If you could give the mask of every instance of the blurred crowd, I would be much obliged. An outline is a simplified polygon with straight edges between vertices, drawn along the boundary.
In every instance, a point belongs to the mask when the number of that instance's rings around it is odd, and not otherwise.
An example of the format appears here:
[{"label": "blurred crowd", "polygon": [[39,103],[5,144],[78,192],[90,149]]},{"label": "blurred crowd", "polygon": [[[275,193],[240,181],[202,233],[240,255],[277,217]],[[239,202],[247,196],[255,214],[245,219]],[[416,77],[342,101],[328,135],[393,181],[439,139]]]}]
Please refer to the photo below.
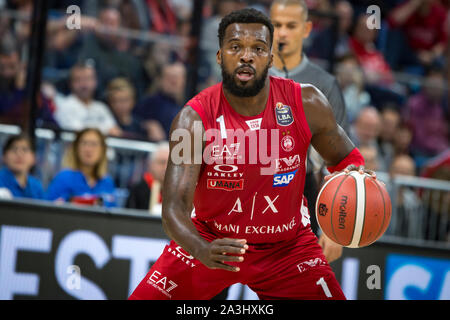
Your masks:
[{"label": "blurred crowd", "polygon": [[[221,81],[221,72],[216,60],[218,26],[222,17],[234,10],[250,6],[269,14],[271,0],[204,0],[202,32],[200,36],[197,67],[194,71],[190,56],[193,42],[190,36],[194,4],[192,0],[64,0],[50,1],[41,86],[38,98],[37,126],[57,130],[72,131],[78,134],[65,164],[66,171],[57,173],[45,192],[38,181],[30,180],[33,190],[29,190],[26,178],[35,162],[32,142],[23,135],[3,147],[4,178],[12,183],[11,172],[23,171],[11,193],[60,201],[99,201],[105,205],[115,205],[110,196],[115,185],[101,164],[106,152],[104,140],[106,136],[159,142],[167,157],[167,141],[172,120],[189,97],[186,88],[188,72],[197,72],[197,91]],[[350,124],[349,135],[364,155],[368,169],[404,175],[419,175],[449,181],[449,115],[447,82],[450,74],[448,63],[448,36],[450,32],[450,0],[306,0],[314,27],[304,45],[304,52],[313,61],[334,74],[342,91]],[[27,74],[33,0],[2,0],[0,7],[0,123],[22,125],[29,116],[26,104]],[[167,162],[158,154],[152,155],[148,171],[139,182],[147,191],[131,186],[127,206],[147,208],[159,202],[161,177]],[[71,30],[65,25],[70,14],[65,11],[71,4],[81,8],[80,29]],[[92,200],[78,199],[77,195],[88,193],[96,195]],[[13,162],[21,162],[22,169],[14,169]],[[368,13],[367,8],[373,5],[380,9]],[[148,197],[148,190],[154,190],[153,200]],[[147,199],[142,202],[136,192]],[[19,153],[26,159],[16,160]],[[83,192],[74,191],[69,188],[80,188]],[[441,170],[433,170],[438,162]]]}]

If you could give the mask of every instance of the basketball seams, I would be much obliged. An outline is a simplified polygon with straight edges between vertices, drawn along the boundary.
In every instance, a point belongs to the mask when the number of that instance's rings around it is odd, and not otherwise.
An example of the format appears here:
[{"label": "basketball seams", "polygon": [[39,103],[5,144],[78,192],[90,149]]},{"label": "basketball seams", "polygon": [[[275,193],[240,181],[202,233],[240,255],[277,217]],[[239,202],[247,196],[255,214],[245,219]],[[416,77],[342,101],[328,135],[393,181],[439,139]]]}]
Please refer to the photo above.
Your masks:
[{"label": "basketball seams", "polygon": [[353,175],[349,175],[350,177],[354,179],[356,196],[355,210],[354,215],[353,228],[352,235],[350,238],[350,242],[343,246],[348,246],[352,243],[356,227],[357,215],[358,197],[358,193],[357,180]]},{"label": "basketball seams", "polygon": [[[367,202],[367,198],[366,191],[367,193],[366,182],[366,176],[364,176],[362,182],[364,186],[365,195],[364,193],[365,199],[365,204]],[[366,219],[363,220],[361,236],[358,242],[358,247],[361,246],[362,234],[363,236],[364,230]],[[364,216],[365,218],[366,214],[367,205],[365,205],[364,208]]]},{"label": "basketball seams", "polygon": [[365,212],[365,200],[366,192],[363,178],[359,172],[353,173],[352,171],[351,175],[356,179],[356,193],[357,197],[356,210],[356,214],[353,237],[349,246],[347,247],[353,248],[357,248],[361,239],[363,231],[363,226],[365,218],[364,214]]}]

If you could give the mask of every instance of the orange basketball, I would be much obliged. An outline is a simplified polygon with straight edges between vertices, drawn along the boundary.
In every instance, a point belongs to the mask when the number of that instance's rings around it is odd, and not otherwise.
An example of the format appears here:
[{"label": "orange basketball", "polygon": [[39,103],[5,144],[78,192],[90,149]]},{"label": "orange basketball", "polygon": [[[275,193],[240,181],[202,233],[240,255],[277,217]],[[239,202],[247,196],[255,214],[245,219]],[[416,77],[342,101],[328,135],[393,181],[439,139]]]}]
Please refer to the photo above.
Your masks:
[{"label": "orange basketball", "polygon": [[319,193],[316,204],[316,215],[319,225],[324,233],[333,241],[346,247],[355,248],[367,246],[379,239],[385,232],[389,224],[391,217],[391,203],[389,195],[383,183],[380,182],[367,174],[362,174],[357,171],[352,171],[349,173],[340,173],[326,182]]}]

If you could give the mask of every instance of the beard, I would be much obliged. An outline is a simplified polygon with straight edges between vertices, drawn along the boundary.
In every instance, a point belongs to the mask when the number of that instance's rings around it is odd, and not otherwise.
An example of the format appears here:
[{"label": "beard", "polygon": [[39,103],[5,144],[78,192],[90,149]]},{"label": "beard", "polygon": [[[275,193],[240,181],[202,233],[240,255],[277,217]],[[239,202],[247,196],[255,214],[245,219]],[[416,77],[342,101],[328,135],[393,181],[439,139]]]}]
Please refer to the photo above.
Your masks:
[{"label": "beard", "polygon": [[[254,72],[255,76],[253,85],[246,87],[240,85],[238,79],[235,80],[236,71],[232,74],[228,73],[225,69],[222,58],[221,69],[222,73],[223,85],[230,93],[238,97],[253,97],[257,95],[261,91],[265,84],[267,78],[269,67],[269,63],[265,68],[260,76],[256,78],[256,72]],[[249,66],[248,67],[255,69]]]}]

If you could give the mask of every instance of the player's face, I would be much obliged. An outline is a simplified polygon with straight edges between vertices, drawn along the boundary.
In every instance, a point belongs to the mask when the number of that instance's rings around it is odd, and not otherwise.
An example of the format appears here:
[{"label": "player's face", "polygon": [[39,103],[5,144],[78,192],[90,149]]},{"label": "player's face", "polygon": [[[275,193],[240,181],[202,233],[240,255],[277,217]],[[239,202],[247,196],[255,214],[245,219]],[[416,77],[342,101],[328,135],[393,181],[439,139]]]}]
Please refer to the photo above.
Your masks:
[{"label": "player's face", "polygon": [[300,5],[290,5],[274,4],[271,9],[270,14],[271,19],[274,26],[274,50],[277,51],[280,43],[283,45],[282,53],[286,56],[293,55],[298,55],[302,53],[303,40],[308,37],[312,27],[312,23],[309,21],[305,21],[305,17],[303,9]]},{"label": "player's face", "polygon": [[269,29],[265,25],[257,23],[242,24],[240,23],[235,23],[230,25],[226,28],[222,47],[220,49],[217,54],[217,62],[221,65],[224,87],[235,96],[246,97],[256,96],[264,86],[267,78],[268,70],[272,65],[271,41]]}]

